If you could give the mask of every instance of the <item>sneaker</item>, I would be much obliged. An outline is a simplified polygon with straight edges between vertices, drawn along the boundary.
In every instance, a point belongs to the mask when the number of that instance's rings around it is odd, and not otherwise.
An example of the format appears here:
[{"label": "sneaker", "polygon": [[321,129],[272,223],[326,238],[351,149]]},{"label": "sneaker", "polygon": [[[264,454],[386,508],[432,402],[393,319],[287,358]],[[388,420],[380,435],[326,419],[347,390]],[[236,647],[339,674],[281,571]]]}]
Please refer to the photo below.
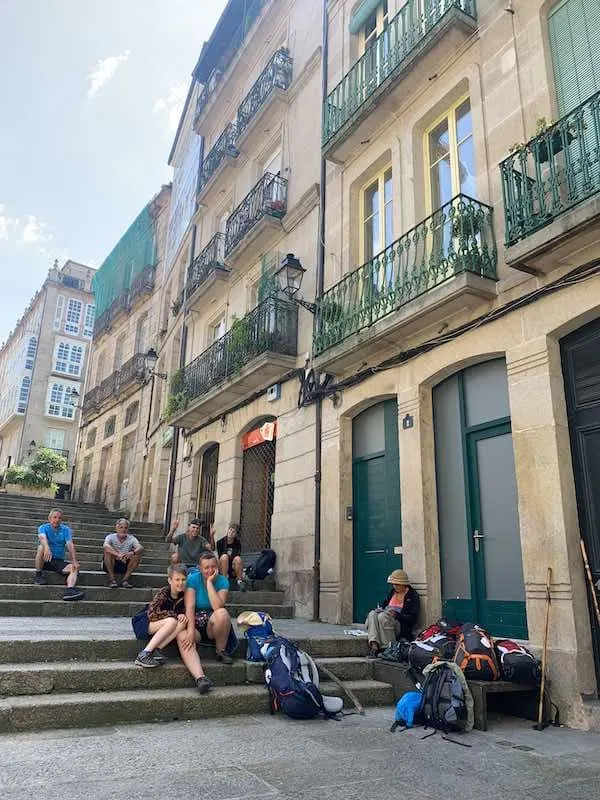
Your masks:
[{"label": "sneaker", "polygon": [[368,659],[372,659],[374,660],[378,658],[379,652],[380,652],[379,647],[377,644],[373,643],[372,645],[371,643],[367,657]]},{"label": "sneaker", "polygon": [[134,587],[133,586],[129,581],[125,580],[124,579],[121,583],[121,587],[127,589],[131,589]]},{"label": "sneaker", "polygon": [[85,595],[85,592],[74,587],[66,589],[62,599],[66,601],[74,601],[83,599]]},{"label": "sneaker", "polygon": [[196,686],[200,694],[206,694],[214,685],[212,680],[206,676],[202,676],[196,680]]},{"label": "sneaker", "polygon": [[47,581],[45,577],[42,572],[38,572],[35,577],[34,582],[37,585],[46,585]]},{"label": "sneaker", "polygon": [[244,592],[247,590],[247,586],[245,581],[241,579],[238,579],[237,583],[237,587],[240,592]]},{"label": "sneaker", "polygon": [[225,664],[229,664],[229,665],[233,663],[233,659],[230,655],[223,651],[216,649],[216,657],[221,663]]},{"label": "sneaker", "polygon": [[115,580],[111,580],[109,584],[109,588],[114,589],[118,588],[119,583]]},{"label": "sneaker", "polygon": [[152,656],[159,664],[163,665],[167,663],[168,659],[160,649],[157,648],[153,651]]},{"label": "sneaker", "polygon": [[140,651],[140,652],[133,663],[137,666],[148,668],[155,668],[160,666],[160,663],[150,654],[145,651]]}]

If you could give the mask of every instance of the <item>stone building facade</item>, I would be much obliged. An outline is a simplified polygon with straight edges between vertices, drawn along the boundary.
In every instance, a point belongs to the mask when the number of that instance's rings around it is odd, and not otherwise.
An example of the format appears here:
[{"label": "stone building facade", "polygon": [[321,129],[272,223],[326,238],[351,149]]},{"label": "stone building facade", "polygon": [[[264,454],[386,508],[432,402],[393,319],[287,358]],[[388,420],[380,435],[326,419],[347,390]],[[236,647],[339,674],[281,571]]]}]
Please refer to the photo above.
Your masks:
[{"label": "stone building facade", "polygon": [[100,267],[94,280],[94,292],[98,311],[94,328],[91,357],[83,405],[75,482],[75,495],[79,501],[101,503],[113,510],[121,509],[138,519],[160,520],[164,510],[171,430],[163,425],[161,417],[161,401],[163,380],[152,375],[146,364],[146,354],[166,336],[171,320],[170,309],[164,306],[164,282],[167,278],[163,257],[169,218],[170,187],[163,187],[141,212]]},{"label": "stone building facade", "polygon": [[579,538],[586,541],[595,578],[600,577],[600,350],[600,204],[600,72],[597,56],[600,28],[597,3],[584,0],[514,3],[479,0],[359,2],[328,0],[328,83],[321,143],[327,166],[325,293],[318,303],[313,351],[317,367],[335,376],[329,388],[337,403],[323,402],[323,494],[329,498],[322,517],[321,618],[339,622],[359,621],[379,597],[389,569],[403,565],[423,599],[423,622],[441,615],[479,621],[496,634],[523,639],[539,650],[542,646],[547,576],[551,567],[549,661],[552,694],[568,724],[586,726],[586,695],[595,695],[600,667],[597,627],[590,624]]},{"label": "stone building facade", "polygon": [[92,268],[69,260],[60,269],[56,263],[0,352],[0,471],[11,465],[26,463],[40,446],[49,447],[67,459],[67,472],[54,475],[62,493],[70,489],[72,468],[74,464],[79,414],[77,396],[82,394],[94,322],[94,303],[91,291]]}]

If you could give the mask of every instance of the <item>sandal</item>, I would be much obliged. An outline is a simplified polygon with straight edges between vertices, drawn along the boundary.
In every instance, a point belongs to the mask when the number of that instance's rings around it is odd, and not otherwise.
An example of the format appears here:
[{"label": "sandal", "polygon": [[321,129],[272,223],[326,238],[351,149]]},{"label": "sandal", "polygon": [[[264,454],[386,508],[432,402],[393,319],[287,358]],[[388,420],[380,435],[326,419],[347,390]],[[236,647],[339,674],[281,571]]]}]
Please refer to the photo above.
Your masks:
[{"label": "sandal", "polygon": [[118,588],[118,584],[116,580],[112,580],[109,584],[109,588],[113,589]]}]

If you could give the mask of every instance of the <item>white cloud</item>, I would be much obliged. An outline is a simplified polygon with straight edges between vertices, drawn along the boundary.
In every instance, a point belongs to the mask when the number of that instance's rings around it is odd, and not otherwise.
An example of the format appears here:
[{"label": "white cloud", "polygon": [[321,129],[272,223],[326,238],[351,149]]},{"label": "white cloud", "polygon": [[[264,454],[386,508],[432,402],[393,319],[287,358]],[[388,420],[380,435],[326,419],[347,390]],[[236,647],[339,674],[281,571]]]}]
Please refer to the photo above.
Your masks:
[{"label": "white cloud", "polygon": [[187,92],[187,88],[185,84],[175,84],[170,86],[169,90],[166,96],[156,100],[153,107],[153,114],[166,114],[167,129],[167,133],[170,137],[175,133],[180,117]]},{"label": "white cloud", "polygon": [[22,228],[21,237],[22,242],[26,244],[41,244],[48,242],[53,238],[53,234],[49,225],[43,222],[34,215],[27,215],[27,221]]},{"label": "white cloud", "polygon": [[89,81],[89,85],[87,95],[89,100],[113,77],[120,65],[128,60],[131,51],[127,50],[119,56],[111,56],[97,61],[96,67],[87,77]]},{"label": "white cloud", "polygon": [[12,217],[5,213],[5,205],[0,203],[0,240],[7,240],[9,237],[11,228],[18,226],[19,222],[18,218]]}]

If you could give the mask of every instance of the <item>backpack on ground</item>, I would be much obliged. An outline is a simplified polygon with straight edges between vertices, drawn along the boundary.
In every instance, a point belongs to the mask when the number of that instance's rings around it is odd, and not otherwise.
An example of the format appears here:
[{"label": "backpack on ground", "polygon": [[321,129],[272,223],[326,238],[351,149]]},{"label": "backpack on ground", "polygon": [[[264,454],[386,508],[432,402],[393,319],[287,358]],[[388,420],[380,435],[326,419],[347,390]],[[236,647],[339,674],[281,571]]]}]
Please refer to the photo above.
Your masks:
[{"label": "backpack on ground", "polygon": [[238,628],[244,632],[247,643],[246,660],[253,662],[264,662],[265,660],[261,650],[267,639],[273,637],[274,633],[270,616],[263,612],[247,611],[241,613],[237,619]]},{"label": "backpack on ground", "polygon": [[262,650],[267,666],[265,673],[265,682],[269,690],[271,701],[271,714],[279,709],[291,719],[311,719],[321,715],[327,718],[333,717],[342,710],[343,702],[340,698],[323,696],[319,689],[318,670],[311,656],[283,637],[275,636],[264,643]]},{"label": "backpack on ground", "polygon": [[419,715],[423,700],[423,695],[421,691],[410,691],[405,693],[398,701],[396,705],[395,720],[390,730],[393,733],[400,725],[410,729],[414,724]]},{"label": "backpack on ground", "polygon": [[246,568],[246,576],[252,580],[262,580],[272,573],[275,567],[276,561],[276,554],[274,550],[270,549],[263,549],[261,553],[253,563]]},{"label": "backpack on ground", "polygon": [[378,658],[384,661],[396,663],[404,663],[408,662],[408,658],[410,647],[410,642],[406,639],[402,639],[390,643],[379,653]]},{"label": "backpack on ground", "polygon": [[477,625],[465,624],[461,629],[453,661],[462,669],[467,680],[485,680],[490,681],[499,679],[499,669],[492,638],[486,630]]},{"label": "backpack on ground", "polygon": [[495,640],[494,645],[500,666],[501,675],[504,680],[520,684],[524,684],[537,687],[541,682],[541,668],[540,663],[530,651],[518,643],[508,639]]},{"label": "backpack on ground", "polygon": [[419,641],[428,641],[432,638],[441,634],[445,635],[456,640],[461,630],[461,624],[459,623],[449,621],[444,618],[441,618],[423,630],[415,639]]},{"label": "backpack on ground", "polygon": [[472,731],[474,721],[472,697],[464,675],[459,667],[452,662],[442,661],[426,667],[424,671],[425,679],[422,689],[423,699],[420,712],[424,725],[446,733],[456,731]]}]

